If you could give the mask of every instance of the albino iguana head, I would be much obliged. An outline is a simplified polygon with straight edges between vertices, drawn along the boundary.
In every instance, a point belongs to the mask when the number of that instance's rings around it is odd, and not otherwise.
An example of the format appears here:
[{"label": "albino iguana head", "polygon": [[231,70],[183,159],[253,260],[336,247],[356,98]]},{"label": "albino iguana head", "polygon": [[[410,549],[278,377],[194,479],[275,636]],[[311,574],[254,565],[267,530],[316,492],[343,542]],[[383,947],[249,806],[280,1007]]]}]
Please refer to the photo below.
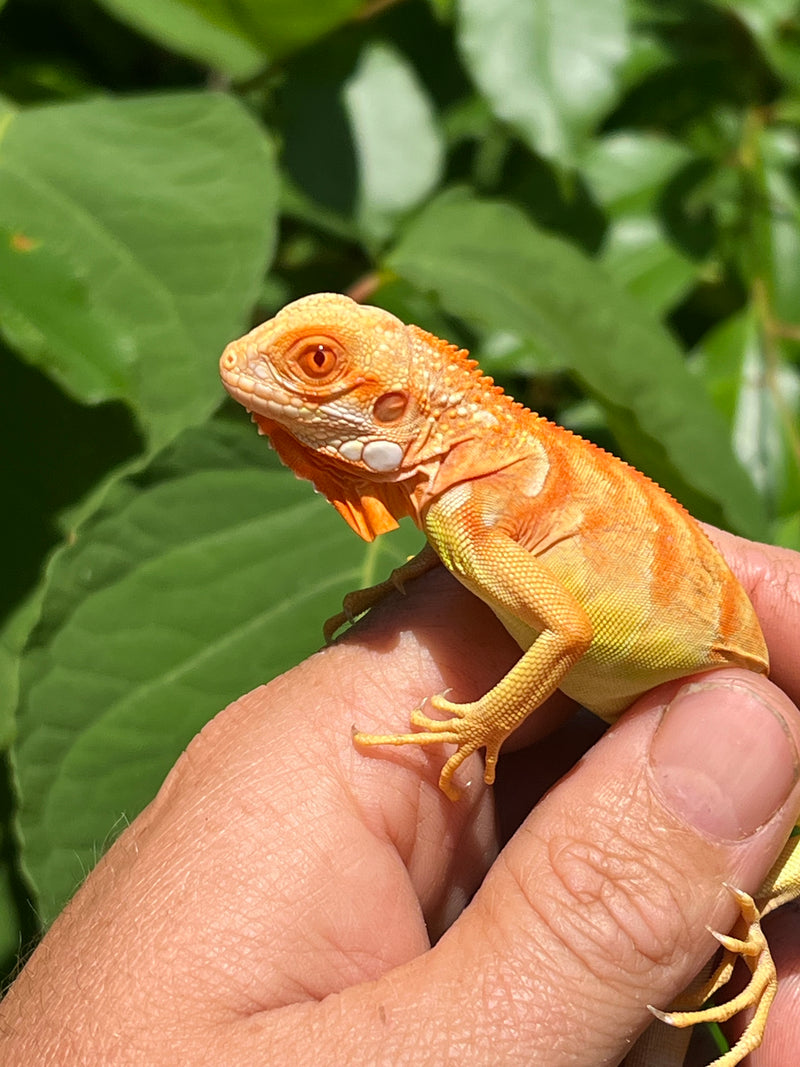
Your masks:
[{"label": "albino iguana head", "polygon": [[286,305],[276,316],[227,346],[220,360],[222,381],[231,396],[250,411],[261,432],[268,435],[283,461],[300,476],[312,480],[360,535],[368,539],[397,525],[396,519],[410,513],[409,494],[422,481],[431,481],[439,463],[458,445],[498,431],[512,404],[460,349],[379,308],[359,304],[341,294],[315,294]]}]

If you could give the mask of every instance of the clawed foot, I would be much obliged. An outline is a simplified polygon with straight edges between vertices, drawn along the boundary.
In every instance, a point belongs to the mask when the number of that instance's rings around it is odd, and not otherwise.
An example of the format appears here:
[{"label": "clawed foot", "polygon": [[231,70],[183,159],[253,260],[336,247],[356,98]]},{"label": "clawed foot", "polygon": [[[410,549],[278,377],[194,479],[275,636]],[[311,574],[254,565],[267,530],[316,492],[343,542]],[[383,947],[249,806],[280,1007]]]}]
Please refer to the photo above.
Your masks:
[{"label": "clawed foot", "polygon": [[455,771],[469,755],[481,748],[486,747],[486,758],[484,779],[488,785],[493,783],[499,750],[506,734],[499,735],[495,726],[488,722],[479,703],[456,704],[450,701],[444,696],[431,697],[431,705],[437,711],[450,716],[445,719],[432,719],[419,709],[412,712],[410,718],[411,725],[422,732],[396,735],[378,735],[355,732],[354,741],[358,746],[426,744],[450,743],[457,745],[457,750],[445,763],[439,778],[439,788],[452,800],[457,800],[461,792],[452,780]]},{"label": "clawed foot", "polygon": [[330,644],[337,631],[347,624],[352,624],[358,617],[378,604],[387,596],[399,588],[391,577],[387,580],[373,587],[348,593],[343,600],[342,610],[326,620],[323,626],[323,634],[326,644]]},{"label": "clawed foot", "polygon": [[367,602],[361,608],[354,602],[359,593],[349,593],[344,597],[342,610],[327,619],[323,626],[323,636],[326,644],[330,644],[338,631],[346,625],[352,624],[360,614],[367,610],[377,601]]},{"label": "clawed foot", "polygon": [[361,615],[378,604],[390,594],[398,591],[405,594],[405,584],[439,565],[440,561],[431,547],[427,544],[420,552],[400,566],[394,569],[386,580],[371,587],[351,592],[344,597],[342,610],[328,619],[323,626],[323,633],[326,644],[331,642],[338,630],[346,624],[351,624]]},{"label": "clawed foot", "polygon": [[726,950],[720,964],[705,986],[697,992],[696,1004],[702,1004],[729,980],[736,958],[743,958],[751,972],[751,978],[746,988],[737,996],[721,1004],[704,1009],[664,1012],[650,1006],[650,1011],[660,1020],[674,1026],[685,1027],[701,1022],[724,1022],[745,1009],[755,1008],[753,1017],[738,1041],[729,1051],[714,1061],[708,1067],[735,1067],[747,1055],[761,1044],[768,1014],[777,989],[777,975],[767,942],[760,925],[761,915],[752,898],[748,894],[727,885],[727,887],[739,904],[743,923],[746,928],[743,938],[732,937],[709,930]]}]

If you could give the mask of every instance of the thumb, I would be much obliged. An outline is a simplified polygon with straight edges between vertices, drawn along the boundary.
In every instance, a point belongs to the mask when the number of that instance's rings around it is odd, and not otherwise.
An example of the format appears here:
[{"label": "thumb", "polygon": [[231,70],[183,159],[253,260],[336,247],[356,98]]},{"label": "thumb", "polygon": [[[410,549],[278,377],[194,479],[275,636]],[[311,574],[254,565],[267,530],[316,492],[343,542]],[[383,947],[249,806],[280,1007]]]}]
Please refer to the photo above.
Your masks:
[{"label": "thumb", "polygon": [[[724,875],[727,882],[749,890],[753,895],[776,858],[774,842],[784,843],[794,822],[798,759],[790,725],[796,717],[786,698],[763,678],[732,673],[730,677],[710,675],[682,687],[666,709],[650,748],[650,775],[656,797],[712,846],[707,853],[710,861],[717,845],[726,846],[730,875]],[[626,1062],[626,1067],[660,1062],[666,1048],[688,1043],[689,1033],[654,1024]],[[721,988],[716,1003],[725,1003],[738,989]],[[744,1027],[743,1016],[734,1017],[733,1028],[739,1035]],[[774,1030],[780,1029],[779,1011],[774,1013]],[[666,862],[675,867],[675,857],[665,857]],[[688,953],[686,958],[696,961],[695,953]],[[668,1062],[683,1062],[679,1057]]]},{"label": "thumb", "polygon": [[[436,982],[442,1009],[454,984],[462,996],[448,1004],[440,1024],[443,1038],[482,1047],[490,1033],[494,1062],[587,1065],[616,1064],[651,1018],[646,1005],[666,1006],[685,988],[717,946],[707,927],[729,930],[738,913],[725,881],[754,894],[788,836],[800,803],[797,754],[800,747],[800,717],[788,699],[765,679],[740,671],[718,671],[691,682],[664,687],[642,699],[537,807],[505,849],[468,909],[440,941],[427,963],[442,979]],[[502,1004],[513,1026],[499,1025],[497,1011]]]}]

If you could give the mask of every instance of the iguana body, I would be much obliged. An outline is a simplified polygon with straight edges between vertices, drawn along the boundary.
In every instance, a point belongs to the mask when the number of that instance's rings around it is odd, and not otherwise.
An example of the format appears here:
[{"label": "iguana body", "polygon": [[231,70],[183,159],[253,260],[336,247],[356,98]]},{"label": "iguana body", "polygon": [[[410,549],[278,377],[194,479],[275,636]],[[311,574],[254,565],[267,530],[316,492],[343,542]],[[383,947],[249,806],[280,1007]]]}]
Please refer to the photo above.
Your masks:
[{"label": "iguana body", "polygon": [[[459,746],[443,767],[439,785],[451,798],[458,795],[452,775],[469,753],[486,748],[486,781],[491,783],[501,742],[557,687],[609,722],[637,697],[661,682],[708,669],[733,665],[764,673],[768,668],[766,647],[751,604],[718,552],[687,512],[649,479],[613,456],[522,407],[497,388],[462,351],[380,309],[359,305],[340,295],[322,294],[299,300],[227,348],[220,362],[224,384],[271,440],[283,461],[325,494],[358,534],[369,541],[408,514],[426,535],[430,547],[394,575],[396,585],[441,561],[464,585],[489,605],[524,651],[519,661],[491,691],[475,702],[458,705],[438,695],[430,701],[443,720],[412,712],[416,732],[396,736],[356,735],[359,745],[453,743]],[[777,888],[771,882],[769,898],[800,894],[800,848],[788,853]],[[392,583],[347,598],[344,614],[331,621],[329,631],[378,600]],[[753,993],[753,1003],[774,996],[774,969],[765,946],[758,956],[759,981],[767,971],[769,991]],[[748,1050],[743,1045],[716,1062],[727,1067],[739,1062]]]}]

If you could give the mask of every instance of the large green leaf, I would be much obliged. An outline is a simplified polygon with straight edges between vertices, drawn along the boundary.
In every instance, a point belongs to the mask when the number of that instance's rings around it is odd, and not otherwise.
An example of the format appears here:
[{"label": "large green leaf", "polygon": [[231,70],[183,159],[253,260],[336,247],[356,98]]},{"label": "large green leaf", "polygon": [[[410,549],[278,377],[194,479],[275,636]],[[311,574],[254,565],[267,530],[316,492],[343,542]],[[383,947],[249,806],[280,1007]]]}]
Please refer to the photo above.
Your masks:
[{"label": "large green leaf", "polygon": [[274,242],[278,185],[272,150],[262,130],[234,99],[218,94],[202,93],[53,105],[5,115],[0,121],[0,327],[14,348],[57,380],[70,394],[88,403],[115,398],[128,402],[154,444],[167,440],[184,426],[202,421],[221,398],[213,362],[227,339],[243,330]]},{"label": "large green leaf", "polygon": [[614,217],[657,211],[664,188],[680,169],[696,156],[682,143],[669,138],[641,132],[622,131],[596,138],[582,161],[581,170],[598,202]]},{"label": "large green leaf", "polygon": [[227,0],[98,0],[102,5],[122,19],[176,51],[217,67],[235,77],[246,77],[255,73],[266,59],[273,60],[315,40],[346,20],[364,6],[364,0],[262,0],[238,0],[235,4]]},{"label": "large green leaf", "polygon": [[366,547],[319,496],[278,464],[244,418],[236,424],[210,423],[203,431],[188,431],[170,452],[139,477],[116,485],[99,513],[52,562],[42,616],[23,660],[19,738],[14,754],[19,785],[23,864],[40,896],[42,915],[52,920],[119,822],[134,816],[154,794],[174,760],[201,726],[229,701],[289,667],[321,645],[321,623],[340,606],[342,594],[403,561],[420,535],[406,529]]},{"label": "large green leaf", "polygon": [[370,6],[370,0],[304,0],[300,3],[295,0],[237,0],[236,5],[231,5],[229,0],[192,0],[196,3],[217,8],[223,3],[226,8],[234,6],[238,19],[247,29],[253,39],[261,44],[270,59],[280,58],[317,40]]},{"label": "large green leaf", "polygon": [[618,71],[628,52],[625,0],[494,0],[459,0],[458,40],[468,70],[498,116],[516,127],[534,151],[572,166],[591,131],[612,106],[620,90]]},{"label": "large green leaf", "polygon": [[19,695],[19,675],[20,655],[29,635],[39,616],[41,593],[37,592],[15,610],[0,629],[0,751],[5,750],[13,739],[15,731],[15,712]]},{"label": "large green leaf", "polygon": [[610,423],[628,458],[663,484],[701,516],[757,537],[765,528],[764,508],[748,477],[733,456],[724,423],[705,394],[690,375],[678,349],[660,325],[629,294],[614,284],[602,269],[565,241],[542,233],[517,209],[503,204],[476,201],[458,189],[433,201],[414,221],[386,261],[389,268],[424,290],[437,293],[445,309],[485,328],[509,331],[559,355],[603,405]]}]

